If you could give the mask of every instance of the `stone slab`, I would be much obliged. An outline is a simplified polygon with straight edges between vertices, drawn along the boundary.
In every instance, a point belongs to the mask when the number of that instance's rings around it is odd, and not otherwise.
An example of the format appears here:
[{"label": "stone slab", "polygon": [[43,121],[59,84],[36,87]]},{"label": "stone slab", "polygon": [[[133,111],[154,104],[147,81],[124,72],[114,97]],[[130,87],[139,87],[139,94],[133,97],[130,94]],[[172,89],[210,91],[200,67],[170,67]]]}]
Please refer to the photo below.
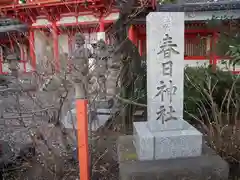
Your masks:
[{"label": "stone slab", "polygon": [[133,126],[134,132],[134,143],[138,157],[141,160],[165,159],[167,159],[182,157],[192,157],[201,155],[202,151],[202,134],[196,129],[191,125],[185,121],[180,120],[174,122],[177,123],[182,124],[183,129],[179,130],[174,130],[176,129],[170,130],[162,129],[160,125],[158,126],[159,130],[155,132],[150,131],[148,127],[148,122],[134,122]]},{"label": "stone slab", "polygon": [[229,171],[228,164],[210,148],[204,144],[202,148],[202,155],[197,157],[181,158],[172,159],[164,160],[160,160],[142,161],[138,160],[137,154],[135,148],[133,144],[133,136],[129,135],[129,136],[120,136],[117,142],[118,152],[119,170],[120,180],[130,180],[134,179],[139,180],[198,180],[227,180]]}]

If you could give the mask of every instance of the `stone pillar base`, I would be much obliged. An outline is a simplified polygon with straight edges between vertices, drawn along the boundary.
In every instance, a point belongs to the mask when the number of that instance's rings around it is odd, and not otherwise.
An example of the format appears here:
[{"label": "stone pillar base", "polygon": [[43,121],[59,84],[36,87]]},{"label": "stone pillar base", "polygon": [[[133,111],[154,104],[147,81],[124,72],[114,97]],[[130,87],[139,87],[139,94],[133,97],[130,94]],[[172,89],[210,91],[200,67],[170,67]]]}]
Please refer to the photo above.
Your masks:
[{"label": "stone pillar base", "polygon": [[229,168],[227,163],[210,148],[204,144],[203,147],[203,151],[201,156],[193,157],[181,158],[161,160],[157,160],[139,161],[137,155],[136,150],[133,144],[133,136],[121,136],[118,140],[118,150],[119,170],[120,180],[130,180],[134,179],[141,180],[181,180],[185,179],[192,180],[227,180],[228,178]]},{"label": "stone pillar base", "polygon": [[174,120],[166,122],[163,125],[161,121],[134,122],[133,125],[134,139],[134,143],[139,160],[154,160],[178,158],[189,157],[193,157],[198,156],[202,154],[202,133],[201,133],[186,121],[182,119],[177,119],[179,120]]}]

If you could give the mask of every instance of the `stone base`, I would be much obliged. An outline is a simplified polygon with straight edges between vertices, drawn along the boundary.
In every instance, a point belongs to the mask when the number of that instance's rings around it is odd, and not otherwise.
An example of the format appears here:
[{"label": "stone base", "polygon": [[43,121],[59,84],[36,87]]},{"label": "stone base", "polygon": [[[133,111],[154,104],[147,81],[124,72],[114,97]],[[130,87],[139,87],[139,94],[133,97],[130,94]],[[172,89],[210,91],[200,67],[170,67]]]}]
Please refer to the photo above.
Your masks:
[{"label": "stone base", "polygon": [[[173,158],[186,157],[191,157],[200,156],[202,152],[202,134],[196,129],[184,120],[176,120],[178,121],[168,122],[172,124],[167,123],[161,126],[161,124],[156,124],[155,127],[159,129],[152,130],[149,126],[149,122],[134,122],[134,143],[139,160],[169,159]],[[174,127],[178,127],[175,130]],[[166,126],[166,129],[163,127]]]},{"label": "stone base", "polygon": [[133,136],[121,136],[118,140],[118,150],[119,170],[120,180],[130,180],[134,179],[141,180],[227,180],[229,171],[227,163],[210,148],[203,144],[203,151],[201,156],[195,157],[181,158],[161,160],[142,161],[138,160],[135,148],[133,144]]}]

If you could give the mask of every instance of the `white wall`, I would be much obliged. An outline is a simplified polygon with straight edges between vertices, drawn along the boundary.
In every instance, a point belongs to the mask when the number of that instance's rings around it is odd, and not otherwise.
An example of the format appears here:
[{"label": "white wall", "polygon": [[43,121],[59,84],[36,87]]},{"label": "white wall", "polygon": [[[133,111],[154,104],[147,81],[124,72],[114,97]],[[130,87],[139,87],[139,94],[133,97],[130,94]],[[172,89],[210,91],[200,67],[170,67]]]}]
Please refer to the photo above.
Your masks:
[{"label": "white wall", "polygon": [[[233,70],[238,71],[240,71],[240,65],[236,65],[235,68],[235,70],[232,65],[229,65],[228,60],[224,59],[221,60],[218,60],[217,63],[217,65],[221,70],[226,71],[235,71]],[[226,62],[227,63],[222,63],[222,62]]]},{"label": "white wall", "polygon": [[[198,67],[202,66],[207,67],[209,64],[209,60],[207,59],[205,60],[184,60],[185,67],[196,67],[200,66]],[[221,59],[223,60],[218,60],[217,63],[217,67],[222,70],[225,71],[234,71],[234,70],[233,66],[228,64],[228,59],[227,61],[227,59]],[[235,71],[240,71],[240,65],[236,65],[235,67]],[[224,61],[227,62],[227,63],[223,64],[225,63],[221,63]]]},{"label": "white wall", "polygon": [[209,60],[208,59],[204,60],[196,60],[192,59],[194,60],[184,60],[185,67],[188,66],[189,67],[193,67],[202,66],[207,67],[209,64]]}]

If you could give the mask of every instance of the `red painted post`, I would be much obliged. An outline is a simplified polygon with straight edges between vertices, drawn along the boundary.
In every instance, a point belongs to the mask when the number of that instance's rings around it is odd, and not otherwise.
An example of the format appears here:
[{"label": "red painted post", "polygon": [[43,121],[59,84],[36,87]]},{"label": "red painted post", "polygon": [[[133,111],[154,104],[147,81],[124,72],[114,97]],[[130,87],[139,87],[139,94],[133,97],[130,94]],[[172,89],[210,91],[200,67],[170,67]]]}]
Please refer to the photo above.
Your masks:
[{"label": "red painted post", "polygon": [[215,32],[213,33],[212,44],[212,52],[211,56],[212,64],[213,71],[215,72],[217,68],[217,61],[216,50],[217,46],[216,48],[217,44],[217,32]]},{"label": "red painted post", "polygon": [[99,32],[105,32],[105,25],[103,21],[104,20],[100,20],[99,25]]},{"label": "red painted post", "polygon": [[75,84],[76,98],[76,108],[77,126],[77,130],[78,150],[78,157],[79,161],[80,179],[82,180],[90,180],[89,177],[89,157],[88,138],[88,101],[83,93],[84,92],[80,85]]},{"label": "red painted post", "polygon": [[1,46],[0,48],[0,74],[3,74],[3,61],[4,63],[3,58],[3,50]]},{"label": "red painted post", "polygon": [[139,53],[141,57],[143,54],[143,39],[140,39],[139,42]]},{"label": "red painted post", "polygon": [[55,68],[56,72],[59,72],[60,70],[59,53],[59,49],[58,34],[58,29],[56,23],[57,22],[53,22],[52,27],[53,43],[54,58],[55,64]]},{"label": "red painted post", "polygon": [[103,39],[102,40],[106,41],[105,30],[105,24],[102,18],[100,18],[99,25],[99,29],[97,35],[97,40]]},{"label": "red painted post", "polygon": [[134,44],[137,46],[137,45],[136,30],[134,25],[131,25],[129,28],[128,33],[128,37],[133,43]]},{"label": "red painted post", "polygon": [[133,43],[134,41],[134,28],[132,24],[129,28],[128,33],[128,37]]}]

